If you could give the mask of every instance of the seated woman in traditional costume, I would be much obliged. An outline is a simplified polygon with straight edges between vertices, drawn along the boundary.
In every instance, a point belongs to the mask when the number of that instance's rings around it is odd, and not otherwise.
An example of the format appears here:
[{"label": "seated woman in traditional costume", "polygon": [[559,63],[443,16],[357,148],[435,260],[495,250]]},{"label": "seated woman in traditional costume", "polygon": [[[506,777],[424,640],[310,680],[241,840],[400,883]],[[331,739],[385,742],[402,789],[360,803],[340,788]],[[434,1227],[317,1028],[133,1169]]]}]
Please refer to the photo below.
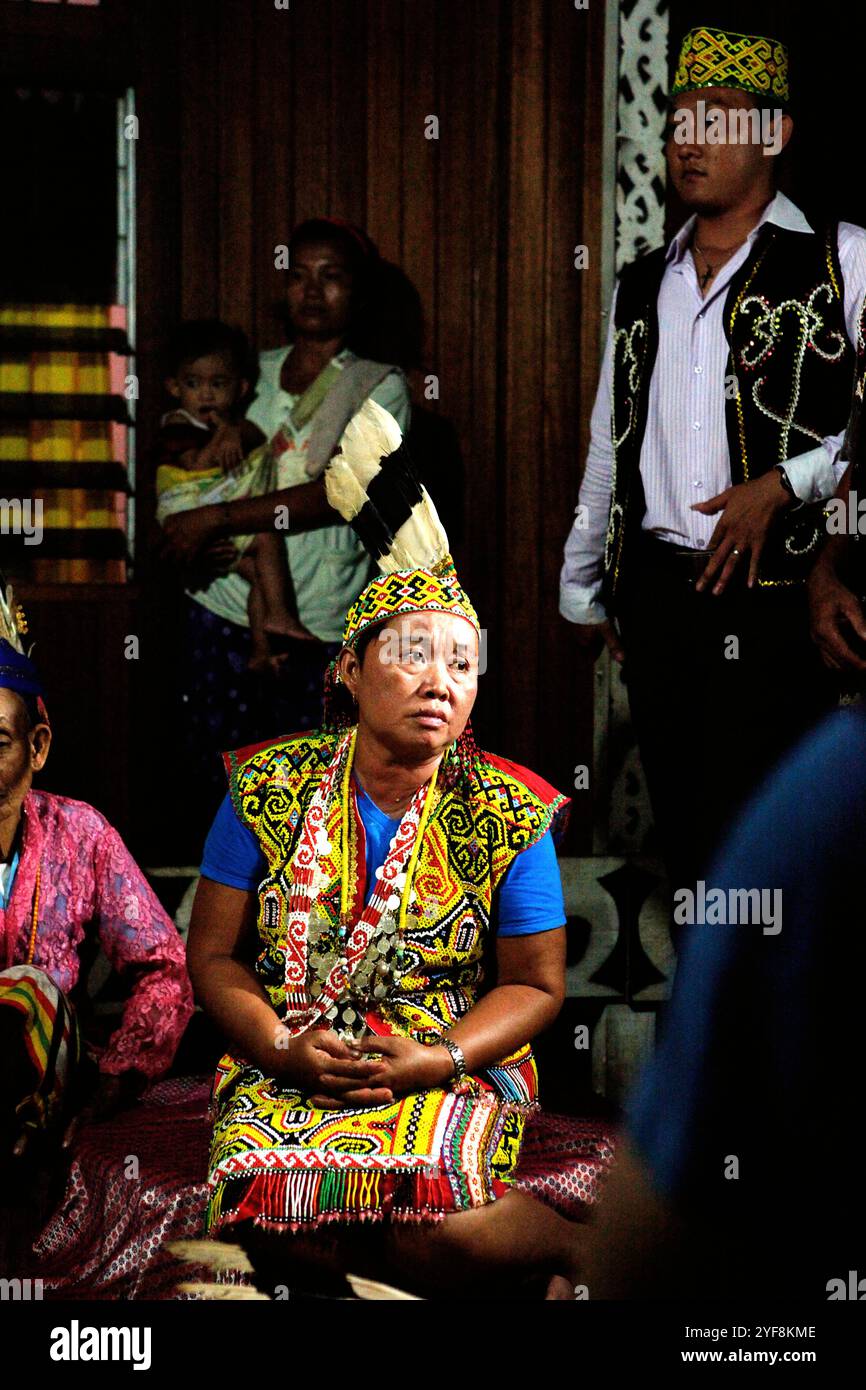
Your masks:
[{"label": "seated woman in traditional costume", "polygon": [[[146,1081],[167,1071],[193,1009],[182,940],[119,836],[98,811],[84,803],[32,788],[33,776],[44,767],[52,740],[39,673],[22,648],[23,616],[0,581],[0,944],[0,1042],[4,1058],[0,1088],[0,1167],[21,1158],[29,1168],[53,1154],[65,1127],[71,1142],[74,1105],[86,1104],[87,1112],[101,1118],[141,1090]],[[102,1047],[81,1044],[75,1006],[83,953],[92,957],[97,941],[130,989],[120,1023]]]},{"label": "seated woman in traditional costume", "polygon": [[436,511],[406,465],[399,430],[387,412],[368,401],[349,426],[326,477],[328,495],[392,572],[372,579],[348,612],[341,651],[328,672],[324,727],[225,755],[230,788],[208,840],[190,928],[189,965],[197,995],[233,1044],[216,1071],[208,1230],[233,1235],[250,1253],[261,1287],[302,1282],[310,1270],[368,1274],[420,1293],[552,1290],[578,1277],[580,1228],[511,1185],[526,1116],[537,1104],[537,1072],[529,1040],[556,1018],[564,993],[564,908],[551,828],[567,801],[528,770],[475,748],[468,723],[477,688],[480,627],[474,609],[456,578]]}]

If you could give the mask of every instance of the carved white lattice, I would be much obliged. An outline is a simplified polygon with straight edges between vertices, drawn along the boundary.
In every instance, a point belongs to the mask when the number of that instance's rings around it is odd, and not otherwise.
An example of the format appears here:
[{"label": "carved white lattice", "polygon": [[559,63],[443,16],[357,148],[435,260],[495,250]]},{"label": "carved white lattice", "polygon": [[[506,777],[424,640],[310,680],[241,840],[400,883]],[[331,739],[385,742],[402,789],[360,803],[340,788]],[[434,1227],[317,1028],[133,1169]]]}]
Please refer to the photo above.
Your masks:
[{"label": "carved white lattice", "polygon": [[[605,650],[595,667],[594,775],[595,779],[593,857],[562,864],[571,937],[589,929],[585,948],[569,970],[568,989],[573,1010],[603,1004],[592,1030],[592,1086],[619,1101],[653,1048],[656,1008],[669,991],[674,961],[663,867],[658,859],[648,796],[620,669]],[[666,0],[609,0],[605,81],[608,139],[613,135],[615,90],[616,158],[606,151],[606,178],[603,226],[609,256],[601,283],[607,298],[616,272],[642,252],[661,246],[664,240],[666,174],[663,147],[667,105],[668,13]]]},{"label": "carved white lattice", "polygon": [[[615,201],[616,272],[641,253],[664,244],[666,174],[663,147],[667,105],[669,17],[666,0],[621,0],[619,11]],[[630,724],[627,695],[618,669],[606,653],[596,669],[595,706],[595,773],[604,792],[596,801],[594,848],[596,853],[637,854],[652,848],[652,816],[637,746]]]},{"label": "carved white lattice", "polygon": [[616,258],[617,272],[640,252],[661,246],[664,236],[665,190],[665,167],[663,141],[667,104],[669,19],[666,0],[620,0],[619,66],[617,95]]}]

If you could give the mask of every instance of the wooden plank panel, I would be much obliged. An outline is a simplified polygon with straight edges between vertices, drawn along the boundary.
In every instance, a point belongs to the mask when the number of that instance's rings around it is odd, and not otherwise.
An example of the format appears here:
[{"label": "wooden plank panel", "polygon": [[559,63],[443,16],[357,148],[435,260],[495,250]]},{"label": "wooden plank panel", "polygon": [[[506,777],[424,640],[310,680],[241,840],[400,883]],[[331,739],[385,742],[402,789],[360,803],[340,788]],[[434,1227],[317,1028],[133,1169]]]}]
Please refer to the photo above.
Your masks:
[{"label": "wooden plank panel", "polygon": [[425,355],[428,360],[436,357],[436,262],[435,233],[440,139],[426,139],[425,124],[430,116],[442,118],[437,97],[437,22],[438,0],[415,0],[407,10],[403,34],[402,64],[405,77],[402,94],[401,131],[403,230],[401,253],[402,268],[420,294],[425,320]]},{"label": "wooden plank panel", "polygon": [[219,218],[220,240],[219,275],[219,301],[221,317],[248,330],[254,315],[252,264],[252,236],[254,208],[251,94],[255,81],[249,0],[220,0],[218,23],[220,49],[218,61],[218,95],[220,120],[219,167]]},{"label": "wooden plank panel", "polygon": [[399,264],[402,258],[403,215],[401,169],[401,122],[403,73],[402,62],[402,32],[404,8],[397,0],[368,0],[367,17],[367,161],[366,228],[384,257]]},{"label": "wooden plank panel", "polygon": [[367,160],[366,128],[367,112],[367,69],[364,58],[368,50],[367,16],[365,5],[357,0],[350,5],[336,4],[333,11],[334,38],[330,74],[331,119],[334,135],[330,172],[329,206],[332,213],[363,226],[366,214]]},{"label": "wooden plank panel", "polygon": [[180,89],[180,147],[173,160],[181,177],[180,274],[181,278],[181,318],[209,317],[218,314],[219,299],[217,270],[220,254],[219,189],[219,131],[221,123],[217,102],[217,81],[219,38],[212,8],[194,4],[181,6],[178,16],[180,52],[183,56]]},{"label": "wooden plank panel", "polygon": [[156,567],[151,533],[154,505],[154,477],[150,462],[158,419],[163,408],[162,357],[166,335],[180,315],[181,260],[180,231],[181,226],[180,95],[181,73],[171,16],[164,10],[135,12],[135,40],[139,61],[140,76],[135,93],[140,135],[136,148],[137,172],[136,212],[137,248],[137,280],[136,371],[139,381],[136,439],[138,470],[136,557],[137,577],[147,579]]},{"label": "wooden plank panel", "polygon": [[[457,562],[488,631],[488,662],[475,720],[480,740],[530,764],[567,790],[569,772],[590,740],[590,668],[565,644],[557,608],[561,546],[573,512],[598,359],[594,278],[599,262],[600,64],[603,6],[575,12],[570,0],[475,0],[293,0],[289,11],[278,11],[268,0],[218,0],[214,6],[186,0],[179,13],[148,6],[146,30],[138,26],[142,69],[140,167],[140,315],[142,452],[161,407],[157,349],[171,323],[183,314],[221,312],[246,324],[262,347],[281,338],[274,308],[284,289],[272,253],[299,218],[328,212],[364,223],[386,257],[401,264],[422,295],[430,329],[425,364],[439,376],[441,396],[431,406],[456,426],[466,466],[467,538]],[[590,271],[573,271],[570,252],[577,241],[590,246]],[[424,116],[440,116],[439,142],[424,140]]]},{"label": "wooden plank panel", "polygon": [[[293,133],[295,185],[294,196],[296,221],[331,213],[330,174],[332,155],[335,151],[335,123],[339,118],[331,104],[331,74],[333,34],[333,10],[329,0],[298,0],[292,8],[295,41],[295,80],[293,86]],[[350,144],[343,147],[346,158],[350,152]]]},{"label": "wooden plank panel", "polygon": [[[475,46],[477,32],[482,28],[484,62],[495,64],[496,5],[485,7],[485,23],[479,25],[479,15],[456,0],[445,0],[439,6],[438,108],[441,122],[439,146],[439,189],[435,213],[436,291],[436,338],[432,367],[439,381],[440,399],[430,405],[456,428],[464,473],[464,535],[474,535],[477,520],[470,513],[471,493],[486,516],[495,501],[492,491],[481,500],[477,489],[477,438],[485,425],[474,412],[474,351],[477,268],[490,254],[490,235],[495,235],[496,203],[487,199],[488,190],[495,186],[495,161],[488,157],[480,162],[481,181],[476,178],[476,153],[480,137],[495,140],[495,85],[484,84],[481,132],[477,130],[471,94],[477,82]],[[481,611],[482,624],[487,626],[490,615],[487,597],[472,569],[473,551],[465,541],[452,545],[461,575]],[[480,728],[488,715],[486,693],[490,683],[484,681],[475,719]],[[487,322],[483,331],[492,339],[494,328]],[[495,292],[488,307],[495,316]],[[491,412],[488,423],[495,430],[495,414]],[[485,451],[493,461],[492,446]]]},{"label": "wooden plank panel", "polygon": [[[589,269],[582,275],[579,332],[580,354],[580,390],[577,424],[579,453],[579,471],[582,475],[589,439],[589,424],[597,387],[601,356],[601,312],[610,306],[601,304],[600,289],[601,265],[603,256],[601,207],[605,177],[603,165],[603,126],[604,116],[601,85],[604,58],[605,20],[603,9],[596,7],[582,15],[587,27],[586,42],[583,52],[583,90],[589,94],[595,89],[596,99],[584,102],[580,118],[580,127],[583,134],[580,150],[582,169],[582,201],[580,241],[588,247]],[[577,503],[577,486],[576,482],[572,506]]]},{"label": "wooden plank panel", "polygon": [[471,350],[469,385],[462,409],[469,414],[465,449],[467,534],[462,570],[486,632],[488,669],[482,680],[474,721],[480,742],[495,749],[505,747],[506,695],[501,654],[502,571],[503,561],[500,547],[502,495],[500,472],[504,435],[501,418],[500,347],[503,235],[501,220],[504,186],[502,175],[503,128],[507,113],[507,95],[502,88],[506,10],[502,3],[485,7],[485,23],[480,25],[474,17],[466,39],[467,64],[463,83],[472,145],[465,177],[455,170],[442,192],[443,200],[454,199],[462,212],[463,233],[458,255],[467,257],[472,283],[469,327]]},{"label": "wooden plank panel", "polygon": [[[136,508],[136,576],[147,598],[123,620],[111,681],[88,688],[90,720],[94,728],[111,727],[131,709],[125,751],[107,752],[104,763],[117,785],[117,798],[129,808],[129,831],[123,805],[112,806],[110,813],[121,831],[130,834],[133,850],[149,836],[170,857],[173,844],[170,818],[166,815],[162,769],[184,755],[179,745],[172,673],[177,663],[178,584],[158,555],[155,539],[153,458],[156,432],[164,401],[162,353],[167,332],[181,316],[182,194],[185,169],[181,130],[182,86],[187,73],[188,53],[179,42],[175,14],[166,6],[134,7],[139,77],[136,86],[136,107],[141,129],[136,151],[137,302],[136,369],[139,379],[136,438],[138,484]],[[66,621],[72,631],[84,630],[90,621],[85,607],[70,604]],[[140,660],[125,661],[121,638],[131,632],[141,637]],[[86,655],[79,650],[75,671],[90,671]],[[153,746],[159,746],[160,758],[153,758]],[[70,783],[61,789],[76,796]],[[107,590],[103,603],[111,603]]]},{"label": "wooden plank panel", "polygon": [[504,614],[501,643],[503,670],[508,672],[509,707],[512,720],[509,754],[530,765],[535,760],[537,737],[536,729],[538,616],[542,596],[539,583],[538,562],[542,512],[538,488],[538,456],[543,443],[544,390],[544,326],[542,308],[545,279],[543,226],[546,209],[545,184],[547,170],[545,6],[538,0],[525,0],[518,22],[512,14],[509,123],[507,153],[507,256],[505,275],[507,302],[503,338],[504,417],[507,443],[499,462],[502,473],[505,514],[498,535],[508,562],[502,577]]},{"label": "wooden plank panel", "polygon": [[[580,120],[584,135],[581,149],[583,198],[580,241],[588,246],[589,268],[581,282],[579,353],[579,389],[576,428],[578,477],[582,477],[589,439],[589,424],[597,387],[601,356],[601,309],[600,279],[603,247],[601,209],[607,172],[603,164],[603,78],[605,55],[605,18],[602,6],[587,12],[587,39],[584,51],[584,101]],[[593,665],[587,654],[578,652],[576,656],[575,701],[572,724],[576,764],[593,765]],[[578,797],[572,820],[569,843],[578,854],[592,853],[592,808]],[[578,487],[576,478],[570,499],[572,508],[576,505]]]},{"label": "wooden plank panel", "polygon": [[[593,161],[600,132],[586,126],[584,74],[590,42],[590,17],[587,11],[576,11],[567,0],[556,0],[549,13],[548,54],[548,171],[544,225],[545,258],[544,321],[545,351],[545,406],[538,482],[543,512],[539,552],[540,600],[535,724],[538,731],[538,770],[566,792],[573,784],[576,764],[592,764],[592,664],[558,610],[560,573],[564,542],[571,525],[582,458],[578,433],[581,373],[579,330],[586,300],[598,306],[600,186],[596,184],[591,202],[584,186],[585,157]],[[572,835],[588,849],[591,830],[591,799],[586,793],[575,798]],[[590,253],[589,269],[581,270],[574,266],[574,247],[586,243]],[[591,317],[598,331],[598,307]]]},{"label": "wooden plank panel", "polygon": [[252,240],[252,277],[255,293],[255,311],[251,325],[258,349],[275,346],[284,340],[280,309],[285,293],[285,272],[274,268],[275,246],[287,244],[294,220],[294,187],[292,107],[296,39],[295,10],[277,10],[271,3],[256,5],[254,34],[256,83],[252,94],[254,213]]},{"label": "wooden plank panel", "polygon": [[473,270],[479,250],[476,220],[479,202],[486,196],[485,184],[477,185],[474,176],[474,122],[466,94],[472,80],[472,37],[478,20],[461,0],[439,0],[439,97],[441,127],[438,145],[439,182],[435,213],[436,306],[437,334],[431,353],[440,381],[439,409],[457,421],[462,444],[466,445],[472,416],[472,320]]}]

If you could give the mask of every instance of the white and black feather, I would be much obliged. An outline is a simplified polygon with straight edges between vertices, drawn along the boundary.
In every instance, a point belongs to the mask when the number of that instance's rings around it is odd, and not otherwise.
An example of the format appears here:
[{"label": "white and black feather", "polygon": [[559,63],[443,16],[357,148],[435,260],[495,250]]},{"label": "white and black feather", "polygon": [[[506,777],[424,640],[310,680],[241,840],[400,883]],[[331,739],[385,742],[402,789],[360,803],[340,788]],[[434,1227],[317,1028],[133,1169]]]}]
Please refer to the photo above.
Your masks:
[{"label": "white and black feather", "polygon": [[383,573],[416,568],[431,569],[449,557],[448,538],[431,498],[416,475],[395,419],[369,397],[347,426],[340,442],[340,452],[331,460],[324,476],[328,501],[349,522]]}]

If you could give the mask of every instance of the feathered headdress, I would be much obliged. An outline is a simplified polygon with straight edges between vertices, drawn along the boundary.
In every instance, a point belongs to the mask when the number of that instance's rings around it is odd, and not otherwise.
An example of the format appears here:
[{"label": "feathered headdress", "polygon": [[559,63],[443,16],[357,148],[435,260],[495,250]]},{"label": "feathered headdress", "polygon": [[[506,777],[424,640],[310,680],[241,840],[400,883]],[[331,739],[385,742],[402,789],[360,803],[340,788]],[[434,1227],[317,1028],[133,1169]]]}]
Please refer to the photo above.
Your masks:
[{"label": "feathered headdress", "polygon": [[[349,610],[343,632],[343,646],[352,648],[364,630],[404,613],[431,611],[445,612],[465,619],[480,637],[481,630],[476,612],[457,577],[447,535],[432,500],[416,475],[396,420],[369,397],[346,427],[339,450],[324,472],[328,502],[349,522],[382,572],[370,581]],[[332,728],[352,722],[348,711],[339,709],[336,662],[330,663],[325,681],[325,725]],[[469,775],[477,752],[469,723],[452,754],[465,774]]]},{"label": "feathered headdress", "polygon": [[366,586],[348,613],[343,636],[343,645],[352,646],[365,627],[406,611],[446,611],[466,619],[480,635],[478,616],[457,578],[447,536],[433,502],[415,473],[398,425],[388,412],[368,398],[347,426],[340,443],[340,451],[330,462],[324,476],[328,501],[350,523],[382,572]]},{"label": "feathered headdress", "polygon": [[350,421],[340,441],[340,451],[330,462],[325,475],[328,502],[351,524],[383,574],[425,568],[435,570],[453,568],[447,536],[428,493],[415,474],[398,425],[390,414],[369,397]]},{"label": "feathered headdress", "polygon": [[0,688],[10,689],[20,694],[37,697],[40,714],[46,717],[41,702],[44,689],[36,667],[25,650],[22,639],[29,631],[22,607],[14,601],[14,593],[0,572]]}]

